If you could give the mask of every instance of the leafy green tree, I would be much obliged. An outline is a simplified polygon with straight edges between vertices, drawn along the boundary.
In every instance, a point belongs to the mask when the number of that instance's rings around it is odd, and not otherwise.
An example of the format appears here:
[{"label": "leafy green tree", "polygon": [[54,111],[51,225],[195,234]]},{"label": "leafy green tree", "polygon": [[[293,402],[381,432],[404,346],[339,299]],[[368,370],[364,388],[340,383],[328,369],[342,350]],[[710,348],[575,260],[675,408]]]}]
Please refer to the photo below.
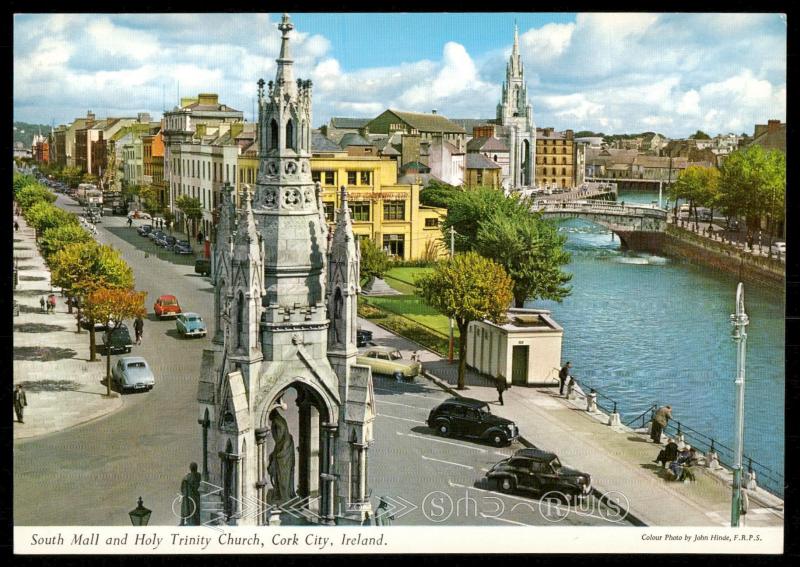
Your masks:
[{"label": "leafy green tree", "polygon": [[53,254],[70,244],[87,242],[92,240],[91,235],[82,227],[77,223],[68,223],[46,229],[43,233],[40,242],[40,248],[45,259],[48,263]]},{"label": "leafy green tree", "polygon": [[704,140],[712,139],[711,138],[708,134],[700,130],[697,130],[694,134],[689,137],[689,139]]},{"label": "leafy green tree", "polygon": [[83,173],[81,169],[77,167],[73,166],[65,166],[60,175],[62,181],[72,188],[76,188],[81,181]]},{"label": "leafy green tree", "polygon": [[470,322],[487,319],[493,322],[502,322],[513,298],[512,281],[501,265],[474,252],[465,252],[438,264],[434,271],[419,278],[416,283],[420,293],[426,303],[438,311],[455,320],[460,333],[459,348],[458,389],[464,389],[465,383],[467,328]]},{"label": "leafy green tree", "polygon": [[97,184],[99,180],[97,176],[89,172],[87,172],[82,175],[81,179],[81,183],[93,184]]},{"label": "leafy green tree", "polygon": [[[108,246],[100,245],[95,240],[70,244],[53,254],[51,264],[51,280],[53,284],[64,289],[69,297],[76,298],[79,302],[77,318],[80,322],[81,309],[90,293],[101,288],[111,288],[132,289],[134,284],[133,272],[116,250]],[[96,361],[96,340],[94,328],[95,320],[90,318],[90,361]]]},{"label": "leafy green tree", "polygon": [[525,299],[546,299],[560,302],[571,293],[571,287],[566,284],[572,279],[572,274],[562,271],[561,267],[569,263],[571,255],[563,249],[567,237],[559,233],[556,224],[526,212],[510,217],[500,212],[493,213],[480,224],[475,244],[475,250],[484,257],[492,259],[503,266],[513,281],[514,302],[516,307],[524,307]]},{"label": "leafy green tree", "polygon": [[[175,206],[184,214],[184,222],[187,236],[190,236],[196,233],[196,223],[203,217],[203,210],[201,202],[198,198],[187,196],[189,195],[180,195],[175,201]],[[189,229],[189,221],[191,221],[192,230]]]},{"label": "leafy green tree", "polygon": [[668,190],[669,199],[674,199],[677,207],[677,200],[680,198],[688,201],[695,220],[695,226],[698,222],[697,211],[697,205],[713,208],[718,205],[720,198],[719,188],[720,184],[720,171],[715,167],[689,166],[680,173],[678,179]]},{"label": "leafy green tree", "polygon": [[166,209],[163,214],[165,224],[169,229],[171,235],[172,232],[172,226],[175,220],[175,215],[170,209]]},{"label": "leafy green tree", "polygon": [[163,208],[158,199],[158,190],[154,187],[150,185],[141,187],[139,193],[139,197],[142,202],[144,210],[151,215],[156,215],[161,212]]},{"label": "leafy green tree", "polygon": [[456,193],[463,192],[463,190],[447,184],[432,181],[429,185],[420,191],[420,203],[424,205],[443,208],[447,208],[451,200]]},{"label": "leafy green tree", "polygon": [[465,251],[472,250],[476,241],[481,222],[492,214],[497,213],[513,216],[518,213],[523,203],[517,196],[506,197],[503,192],[488,188],[479,188],[472,191],[460,192],[454,195],[449,204],[447,217],[442,224],[443,238],[449,249],[449,237],[450,227],[455,228],[454,246],[456,251]]},{"label": "leafy green tree", "polygon": [[13,176],[13,180],[12,185],[14,192],[15,196],[24,187],[31,185],[36,185],[37,183],[36,179],[33,175],[23,174],[15,172]]},{"label": "leafy green tree", "polygon": [[37,240],[48,229],[69,224],[77,224],[78,222],[74,214],[65,211],[46,201],[39,201],[33,205],[26,211],[25,216],[29,224],[37,230]]},{"label": "leafy green tree", "polygon": [[41,202],[53,203],[56,199],[56,196],[45,187],[37,183],[34,183],[23,186],[16,193],[16,200],[22,210],[25,211],[36,203]]},{"label": "leafy green tree", "polygon": [[[147,313],[143,302],[147,293],[136,291],[132,289],[108,288],[100,288],[93,291],[88,295],[85,307],[85,312],[91,320],[104,321],[110,322],[106,331],[106,344],[111,345],[110,337],[123,323],[124,319],[130,319],[139,316],[143,317]],[[110,363],[111,349],[106,348],[106,370],[107,396],[111,396],[111,367]]]},{"label": "leafy green tree", "polygon": [[361,276],[370,280],[374,278],[382,278],[391,267],[392,261],[383,249],[370,239],[363,239],[359,242],[360,254],[360,262]]}]

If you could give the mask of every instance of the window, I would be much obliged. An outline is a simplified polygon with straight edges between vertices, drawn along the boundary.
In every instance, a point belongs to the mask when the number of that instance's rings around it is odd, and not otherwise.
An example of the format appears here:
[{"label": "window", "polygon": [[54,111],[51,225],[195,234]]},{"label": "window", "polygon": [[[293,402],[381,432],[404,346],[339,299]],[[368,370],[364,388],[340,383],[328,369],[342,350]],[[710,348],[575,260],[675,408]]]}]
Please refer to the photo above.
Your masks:
[{"label": "window", "polygon": [[405,201],[389,201],[384,203],[384,220],[405,220]]},{"label": "window", "polygon": [[269,149],[278,149],[278,137],[279,139],[278,130],[278,125],[275,119],[271,120],[270,133],[270,140]]},{"label": "window", "polygon": [[355,185],[357,182],[357,173],[359,172],[353,171],[348,171],[347,174],[348,181],[347,182],[348,185]]},{"label": "window", "polygon": [[286,125],[286,147],[290,149],[295,149],[294,133],[294,129],[292,120],[290,119]]},{"label": "window", "polygon": [[354,221],[370,221],[370,201],[355,201],[351,203],[350,209],[353,222]]},{"label": "window", "polygon": [[493,161],[497,162],[498,158],[499,157],[495,154],[493,157]]},{"label": "window", "polygon": [[317,171],[312,171],[312,181],[316,183],[317,182],[321,182],[321,173],[323,172]]},{"label": "window", "polygon": [[567,172],[566,168],[562,168],[562,175],[566,175],[567,173]]},{"label": "window", "polygon": [[483,170],[478,170],[476,174],[476,184],[480,185],[481,184],[483,183]]},{"label": "window", "polygon": [[370,185],[371,173],[370,171],[362,171],[360,177],[360,184],[363,185]]},{"label": "window", "polygon": [[334,171],[324,171],[323,174],[324,184],[329,185],[333,185],[336,183],[335,178]]},{"label": "window", "polygon": [[323,202],[324,211],[325,217],[327,222],[334,222],[335,219],[334,214],[334,202]]},{"label": "window", "polygon": [[383,235],[383,248],[390,254],[399,258],[404,258],[404,235],[398,234]]},{"label": "window", "polygon": [[425,227],[428,228],[434,228],[439,226],[439,219],[437,218],[426,218],[425,221]]}]

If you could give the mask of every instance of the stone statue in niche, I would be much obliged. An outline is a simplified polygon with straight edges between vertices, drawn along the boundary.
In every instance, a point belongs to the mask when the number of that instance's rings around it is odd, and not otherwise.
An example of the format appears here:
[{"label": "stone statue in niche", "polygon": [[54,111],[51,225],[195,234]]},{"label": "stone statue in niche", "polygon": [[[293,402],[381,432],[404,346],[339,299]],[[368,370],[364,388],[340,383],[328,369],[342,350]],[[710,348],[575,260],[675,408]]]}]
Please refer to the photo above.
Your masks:
[{"label": "stone statue in niche", "polygon": [[334,298],[334,308],[333,313],[334,323],[334,335],[336,343],[342,343],[342,337],[341,339],[343,323],[342,315],[343,305],[343,298],[341,288],[337,287]]},{"label": "stone statue in niche", "polygon": [[293,438],[289,431],[288,425],[285,419],[275,408],[270,414],[271,432],[275,445],[274,449],[269,456],[267,469],[272,487],[268,490],[267,503],[279,505],[288,501],[296,496],[294,481],[295,455],[295,447]]},{"label": "stone statue in niche", "polygon": [[295,174],[297,171],[297,163],[293,161],[288,161],[285,167],[285,172],[288,174]]}]

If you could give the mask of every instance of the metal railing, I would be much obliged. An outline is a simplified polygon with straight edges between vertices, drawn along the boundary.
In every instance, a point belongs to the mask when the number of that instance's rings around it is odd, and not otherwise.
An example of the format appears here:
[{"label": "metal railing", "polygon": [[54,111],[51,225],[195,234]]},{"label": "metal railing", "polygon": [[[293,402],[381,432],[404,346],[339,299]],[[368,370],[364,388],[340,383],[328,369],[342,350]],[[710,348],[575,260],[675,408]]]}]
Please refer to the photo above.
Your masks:
[{"label": "metal railing", "polygon": [[[662,432],[671,437],[682,435],[685,442],[703,453],[716,452],[720,463],[728,468],[732,468],[735,457],[734,449],[707,435],[677,420],[671,419]],[[745,454],[742,459],[747,465],[747,472],[755,472],[757,483],[763,488],[771,493],[783,498],[785,482],[784,475],[759,462]],[[639,428],[644,428],[653,419],[659,404],[653,404],[642,413],[624,422],[625,425],[630,426],[640,423]]]},{"label": "metal railing", "polygon": [[551,203],[540,200],[536,200],[533,204],[532,210],[544,212],[579,212],[599,214],[606,214],[645,217],[667,219],[667,211],[660,209],[642,205],[625,205],[618,203],[592,201],[586,202],[575,202],[567,201],[556,203]]}]

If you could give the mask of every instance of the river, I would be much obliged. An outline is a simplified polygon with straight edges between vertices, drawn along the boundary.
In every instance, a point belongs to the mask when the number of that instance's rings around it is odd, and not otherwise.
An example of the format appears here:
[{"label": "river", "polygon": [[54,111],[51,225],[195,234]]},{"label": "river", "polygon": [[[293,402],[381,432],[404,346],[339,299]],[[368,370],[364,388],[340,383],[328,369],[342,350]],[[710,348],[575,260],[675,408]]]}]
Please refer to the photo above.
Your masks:
[{"label": "river", "polygon": [[[566,270],[573,274],[572,294],[560,304],[550,301],[528,302],[528,306],[551,309],[555,320],[564,327],[562,358],[572,362],[574,376],[618,402],[623,421],[635,417],[654,403],[672,405],[673,418],[730,447],[734,447],[734,425],[736,354],[729,317],[735,310],[736,278],[728,273],[657,255],[620,251],[620,243],[607,229],[579,219],[561,223],[572,259]],[[785,293],[780,289],[745,282],[745,306],[750,322],[747,328],[745,454],[782,475],[784,464],[784,372],[785,340],[784,325]],[[657,201],[658,193],[623,193],[618,197],[628,203]]]}]

